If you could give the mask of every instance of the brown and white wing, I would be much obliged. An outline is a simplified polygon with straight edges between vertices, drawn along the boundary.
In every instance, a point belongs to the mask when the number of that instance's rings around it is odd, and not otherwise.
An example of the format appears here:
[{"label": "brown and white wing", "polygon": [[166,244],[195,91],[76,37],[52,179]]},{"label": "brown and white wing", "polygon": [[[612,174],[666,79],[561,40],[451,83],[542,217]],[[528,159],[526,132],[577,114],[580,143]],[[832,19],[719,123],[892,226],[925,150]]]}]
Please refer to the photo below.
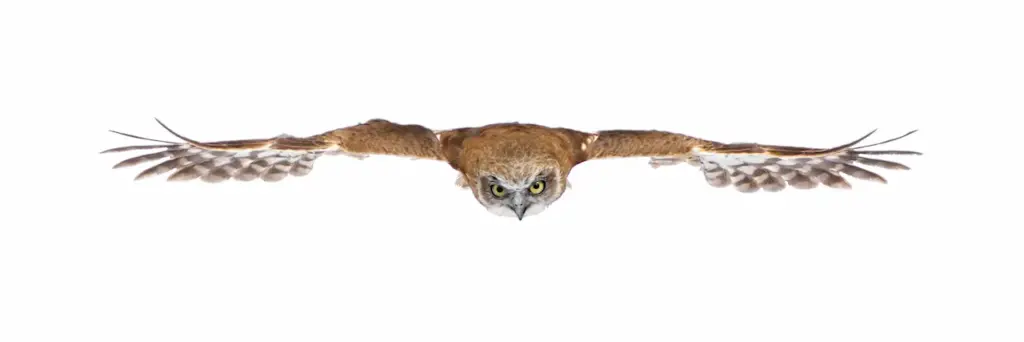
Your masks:
[{"label": "brown and white wing", "polygon": [[754,192],[762,189],[771,192],[783,190],[788,186],[799,189],[811,189],[821,184],[834,188],[851,188],[845,177],[886,183],[885,178],[863,167],[867,166],[895,170],[909,170],[907,166],[891,161],[872,157],[879,155],[920,155],[920,152],[895,150],[877,151],[863,150],[864,148],[882,145],[905,137],[917,131],[912,131],[896,138],[865,146],[854,147],[876,131],[850,143],[830,148],[813,148],[742,143],[721,143],[670,132],[650,130],[607,130],[594,133],[581,133],[583,138],[580,150],[584,156],[579,162],[597,159],[635,157],[650,157],[650,166],[655,167],[685,163],[699,167],[709,184],[715,187],[733,186],[741,192]]},{"label": "brown and white wing", "polygon": [[[897,140],[916,132],[915,130],[898,137],[870,145],[854,147],[875,132],[873,131],[853,142],[830,148],[814,148],[752,144],[748,143],[736,144],[724,144],[716,143],[694,147],[688,162],[700,168],[709,184],[716,187],[732,186],[742,192],[755,192],[761,190],[772,192],[779,191],[789,187],[800,189],[812,189],[821,184],[831,188],[847,189],[851,188],[848,177],[887,184],[886,178],[862,166],[894,170],[909,170],[909,167],[899,163],[874,157],[880,155],[920,155],[920,152],[896,150],[864,150],[864,148],[876,146]],[[658,161],[652,160],[652,165]]]},{"label": "brown and white wing", "polygon": [[379,119],[375,119],[364,123],[305,137],[282,135],[273,138],[203,142],[184,137],[157,120],[162,127],[182,141],[176,142],[152,139],[115,131],[111,131],[128,137],[156,142],[160,144],[126,146],[105,150],[100,153],[109,153],[145,150],[149,153],[128,158],[115,165],[114,169],[134,166],[146,163],[155,163],[139,173],[136,180],[169,173],[166,180],[177,181],[199,180],[215,183],[230,179],[245,181],[260,179],[270,182],[282,180],[288,176],[304,176],[311,172],[315,161],[323,155],[345,155],[360,158],[370,155],[382,155],[403,156],[419,159],[443,160],[435,133],[426,127],[415,125],[402,125]]}]

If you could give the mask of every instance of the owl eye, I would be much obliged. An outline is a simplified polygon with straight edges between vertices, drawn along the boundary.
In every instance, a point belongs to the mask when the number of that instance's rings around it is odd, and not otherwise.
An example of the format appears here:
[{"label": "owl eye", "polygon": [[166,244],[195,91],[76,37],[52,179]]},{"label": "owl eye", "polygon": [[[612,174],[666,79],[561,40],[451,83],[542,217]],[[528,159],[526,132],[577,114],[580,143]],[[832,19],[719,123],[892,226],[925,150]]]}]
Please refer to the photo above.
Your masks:
[{"label": "owl eye", "polygon": [[503,197],[506,193],[506,189],[500,185],[495,184],[491,186],[491,190],[492,194],[498,197]]},{"label": "owl eye", "polygon": [[545,181],[536,181],[531,185],[529,189],[532,194],[538,194],[544,191],[545,187]]}]

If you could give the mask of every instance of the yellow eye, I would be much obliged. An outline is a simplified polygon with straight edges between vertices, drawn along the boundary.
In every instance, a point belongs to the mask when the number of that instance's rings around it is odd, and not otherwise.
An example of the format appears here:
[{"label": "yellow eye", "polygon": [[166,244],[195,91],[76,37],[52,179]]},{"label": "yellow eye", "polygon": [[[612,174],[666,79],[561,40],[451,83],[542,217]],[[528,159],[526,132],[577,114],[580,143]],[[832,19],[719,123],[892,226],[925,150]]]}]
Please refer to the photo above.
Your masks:
[{"label": "yellow eye", "polygon": [[541,193],[545,189],[545,185],[546,185],[544,181],[536,181],[530,186],[529,191],[533,194],[537,194]]},{"label": "yellow eye", "polygon": [[491,186],[491,190],[492,194],[498,197],[503,197],[506,193],[506,189],[500,185],[495,184]]}]

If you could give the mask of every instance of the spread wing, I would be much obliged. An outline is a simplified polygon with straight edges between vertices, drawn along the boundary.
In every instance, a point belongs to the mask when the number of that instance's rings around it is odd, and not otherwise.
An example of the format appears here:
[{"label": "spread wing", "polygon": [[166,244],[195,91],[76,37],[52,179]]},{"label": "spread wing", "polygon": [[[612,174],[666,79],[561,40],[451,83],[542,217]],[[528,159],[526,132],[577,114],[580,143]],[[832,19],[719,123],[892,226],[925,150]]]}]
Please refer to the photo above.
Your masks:
[{"label": "spread wing", "polygon": [[921,155],[919,152],[899,150],[863,150],[867,148],[893,142],[916,132],[912,131],[901,136],[877,143],[858,147],[854,146],[872,135],[875,131],[847,144],[828,148],[815,148],[744,143],[722,143],[663,131],[603,131],[591,134],[582,147],[589,159],[597,159],[619,157],[651,157],[650,166],[655,167],[685,163],[698,167],[710,185],[716,187],[732,186],[742,192],[755,192],[763,189],[770,192],[780,191],[788,187],[803,189],[815,188],[820,184],[833,188],[851,189],[846,177],[883,183],[888,182],[882,176],[862,166],[875,167],[892,170],[910,170],[906,165],[874,157],[881,155]]},{"label": "spread wing", "polygon": [[150,162],[157,163],[140,172],[135,179],[142,179],[168,173],[167,181],[178,181],[199,180],[214,183],[230,179],[245,181],[260,179],[270,182],[282,180],[288,176],[303,176],[311,172],[315,161],[323,155],[345,155],[360,158],[370,155],[382,155],[403,156],[421,159],[443,160],[436,136],[432,130],[418,125],[402,125],[379,119],[306,137],[282,135],[273,138],[203,142],[184,137],[157,120],[162,127],[182,141],[176,142],[152,139],[115,131],[114,133],[159,144],[125,146],[105,150],[100,153],[109,153],[145,150],[149,153],[128,158],[115,165],[114,169],[134,166]]}]

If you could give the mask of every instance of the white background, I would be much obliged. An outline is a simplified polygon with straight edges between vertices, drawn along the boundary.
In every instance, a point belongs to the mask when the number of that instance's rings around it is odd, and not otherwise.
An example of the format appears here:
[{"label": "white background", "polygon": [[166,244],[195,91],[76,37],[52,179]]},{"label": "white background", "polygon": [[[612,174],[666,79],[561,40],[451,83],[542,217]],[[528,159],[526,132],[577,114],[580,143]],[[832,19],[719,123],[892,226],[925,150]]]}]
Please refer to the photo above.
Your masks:
[{"label": "white background", "polygon": [[[1024,251],[1020,220],[1019,116],[1024,92],[1021,11],[1008,1],[888,1],[845,2],[451,1],[266,2],[262,1],[9,1],[0,6],[0,111],[3,115],[3,226],[0,230],[0,341],[1021,341],[1024,337]],[[111,170],[112,164],[135,154],[101,155],[100,150],[139,142],[107,132],[111,129],[162,139],[173,139],[152,120],[155,116],[189,138],[213,140],[313,134],[378,117],[441,129],[516,120],[582,129],[663,129],[721,141],[826,147],[841,144],[879,127],[873,143],[917,128],[922,131],[887,147],[922,151],[925,155],[894,158],[914,169],[882,172],[889,185],[852,180],[854,189],[747,194],[709,187],[696,169],[685,165],[654,170],[642,159],[607,160],[580,165],[570,176],[573,188],[544,214],[521,221],[491,215],[454,184],[456,173],[443,163],[383,157],[320,159],[311,175],[275,183],[167,183],[158,179],[131,181],[140,168]]]}]

